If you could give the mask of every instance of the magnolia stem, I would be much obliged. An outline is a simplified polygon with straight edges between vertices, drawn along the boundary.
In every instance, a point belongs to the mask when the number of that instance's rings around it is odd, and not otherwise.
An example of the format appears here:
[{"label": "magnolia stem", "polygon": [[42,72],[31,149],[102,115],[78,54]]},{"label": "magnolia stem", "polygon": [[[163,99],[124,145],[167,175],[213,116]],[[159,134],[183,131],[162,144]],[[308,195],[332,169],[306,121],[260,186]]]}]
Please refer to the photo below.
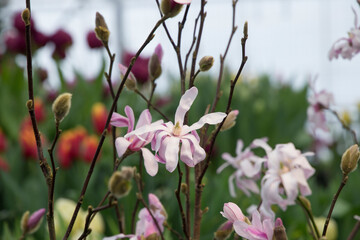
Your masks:
[{"label": "magnolia stem", "polygon": [[351,232],[348,238],[346,239],[349,240],[353,240],[355,237],[360,228],[360,221],[358,220]]},{"label": "magnolia stem", "polygon": [[320,237],[319,229],[315,223],[313,215],[310,209],[307,208],[299,198],[298,197],[298,202],[304,211],[307,217],[308,217],[308,221],[310,229],[315,232],[314,238],[317,239],[321,238]]},{"label": "magnolia stem", "polygon": [[327,236],[326,235],[327,230],[330,219],[334,208],[337,200],[339,196],[339,195],[346,183],[348,179],[348,176],[344,174],[342,178],[342,180],[338,189],[336,193],[333,198],[328,214],[325,222],[322,234],[323,237]]}]

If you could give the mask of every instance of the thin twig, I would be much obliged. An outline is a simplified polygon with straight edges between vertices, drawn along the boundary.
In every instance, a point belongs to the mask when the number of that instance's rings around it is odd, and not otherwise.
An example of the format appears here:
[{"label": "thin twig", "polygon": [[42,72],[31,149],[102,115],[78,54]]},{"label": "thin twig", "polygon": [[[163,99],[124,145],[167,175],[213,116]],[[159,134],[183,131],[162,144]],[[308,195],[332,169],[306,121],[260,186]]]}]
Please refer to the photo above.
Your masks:
[{"label": "thin twig", "polygon": [[189,238],[190,234],[187,229],[188,229],[187,224],[186,217],[181,200],[180,194],[181,190],[181,186],[183,173],[182,173],[179,162],[177,167],[179,175],[178,178],[178,186],[176,190],[175,189],[175,194],[178,204],[181,216],[183,232],[184,232],[186,239],[191,239]]},{"label": "thin twig", "polygon": [[325,109],[331,112],[337,119],[341,124],[343,128],[349,132],[352,136],[354,143],[354,144],[358,144],[356,133],[353,129],[351,129],[348,125],[344,123],[342,119],[341,119],[339,115],[336,111],[329,108],[324,107],[324,109]]},{"label": "thin twig", "polygon": [[352,230],[348,238],[346,239],[349,240],[353,240],[355,237],[360,228],[360,222],[358,219]]},{"label": "thin twig", "polygon": [[302,201],[298,198],[298,202],[304,211],[306,215],[308,222],[310,228],[312,232],[315,232],[315,235],[313,235],[314,239],[316,240],[320,238],[320,235],[319,230],[316,224],[315,223],[313,215],[311,211],[304,205]]},{"label": "thin twig", "polygon": [[164,226],[171,232],[175,235],[176,235],[177,239],[182,240],[184,239],[179,232],[178,232],[174,229],[166,222],[164,222]]},{"label": "thin twig", "polygon": [[325,222],[322,234],[323,237],[327,236],[326,235],[327,230],[329,222],[331,218],[332,213],[335,206],[335,205],[340,193],[345,185],[348,179],[348,176],[344,174],[342,178],[342,180],[338,189],[336,193],[333,198],[328,214]]},{"label": "thin twig", "polygon": [[63,240],[68,239],[71,232],[79,211],[81,206],[91,177],[95,166],[96,161],[98,157],[106,136],[107,129],[109,125],[111,117],[121,93],[126,81],[133,66],[136,60],[140,54],[143,50],[153,38],[154,34],[157,29],[167,18],[163,17],[157,22],[140,48],[132,59],[129,65],[121,83],[116,94],[109,112],[106,123],[97,148],[93,158],[86,178],[84,183],[76,206],[72,217],[64,237]]},{"label": "thin twig", "polygon": [[151,100],[149,100],[137,89],[135,89],[134,92],[138,94],[143,100],[147,102],[148,106],[152,107],[155,111],[159,113],[166,121],[170,121],[168,117],[164,114],[156,107],[149,101]]}]

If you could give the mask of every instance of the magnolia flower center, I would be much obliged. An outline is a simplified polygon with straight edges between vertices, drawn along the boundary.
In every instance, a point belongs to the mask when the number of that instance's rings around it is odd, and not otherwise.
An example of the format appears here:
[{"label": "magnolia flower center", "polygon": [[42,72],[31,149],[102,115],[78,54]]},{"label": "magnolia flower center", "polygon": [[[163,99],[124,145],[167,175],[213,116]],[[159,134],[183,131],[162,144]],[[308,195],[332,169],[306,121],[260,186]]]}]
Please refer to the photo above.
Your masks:
[{"label": "magnolia flower center", "polygon": [[288,164],[281,162],[280,163],[280,175],[285,173],[290,172],[290,166]]},{"label": "magnolia flower center", "polygon": [[181,130],[182,130],[179,122],[177,122],[173,128],[173,132],[172,130],[174,136],[180,136],[181,132]]}]

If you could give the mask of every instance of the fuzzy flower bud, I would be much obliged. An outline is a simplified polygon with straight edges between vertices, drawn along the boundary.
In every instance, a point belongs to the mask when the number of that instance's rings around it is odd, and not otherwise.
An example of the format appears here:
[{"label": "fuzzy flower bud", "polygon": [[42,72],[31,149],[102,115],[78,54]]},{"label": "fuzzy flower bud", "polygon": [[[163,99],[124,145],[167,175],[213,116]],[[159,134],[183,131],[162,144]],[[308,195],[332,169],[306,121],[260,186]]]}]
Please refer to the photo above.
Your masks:
[{"label": "fuzzy flower bud", "polygon": [[26,211],[23,215],[21,219],[21,228],[23,232],[27,234],[31,234],[38,230],[39,226],[40,227],[42,220],[42,218],[46,211],[44,208],[35,211],[31,216],[29,211]]},{"label": "fuzzy flower bud", "polygon": [[233,223],[230,221],[226,221],[228,222],[223,223],[219,228],[214,234],[214,239],[217,240],[224,240],[228,239],[233,231]]},{"label": "fuzzy flower bud", "polygon": [[123,168],[121,169],[123,170],[114,172],[109,181],[108,186],[110,192],[117,198],[121,198],[127,195],[130,191],[132,187],[132,186],[130,181],[134,174],[134,169],[132,168]]},{"label": "fuzzy flower bud", "polygon": [[52,106],[52,110],[54,114],[55,118],[55,121],[59,123],[66,117],[69,112],[71,106],[71,102],[72,94],[68,93],[63,93],[56,98]]},{"label": "fuzzy flower bud", "polygon": [[220,130],[221,131],[229,130],[231,128],[235,125],[237,116],[239,113],[239,111],[237,110],[232,110],[228,115],[226,119],[225,120],[225,121]]},{"label": "fuzzy flower bud", "polygon": [[274,237],[275,240],[286,240],[288,239],[286,233],[286,231],[281,219],[279,218],[277,218],[275,222]]},{"label": "fuzzy flower bud", "polygon": [[148,70],[152,80],[155,80],[161,75],[162,71],[161,62],[163,54],[163,50],[161,44],[158,44],[154,52],[149,61]]},{"label": "fuzzy flower bud", "polygon": [[104,18],[100,13],[96,12],[95,25],[95,31],[97,38],[103,42],[105,44],[107,43],[109,38],[110,32],[108,28]]},{"label": "fuzzy flower bud", "polygon": [[[133,73],[131,71],[126,80],[125,85],[129,90],[134,91],[137,87],[137,81]],[[126,73],[128,68],[121,64],[119,64],[120,73],[122,77],[123,78]]]},{"label": "fuzzy flower bud", "polygon": [[199,63],[200,71],[204,72],[210,70],[214,63],[214,58],[211,56],[206,56],[202,58]]},{"label": "fuzzy flower bud", "polygon": [[356,169],[357,165],[360,155],[359,148],[357,144],[354,144],[346,150],[342,157],[340,166],[342,171],[344,175],[348,175],[348,174]]},{"label": "fuzzy flower bud", "polygon": [[162,13],[166,16],[171,18],[174,17],[179,14],[181,10],[183,5],[181,4],[176,3],[174,0],[162,0],[160,5]]},{"label": "fuzzy flower bud", "polygon": [[30,12],[28,8],[26,8],[26,10],[25,8],[21,14],[21,17],[25,24],[25,26],[26,26],[30,25],[31,21],[30,23]]}]

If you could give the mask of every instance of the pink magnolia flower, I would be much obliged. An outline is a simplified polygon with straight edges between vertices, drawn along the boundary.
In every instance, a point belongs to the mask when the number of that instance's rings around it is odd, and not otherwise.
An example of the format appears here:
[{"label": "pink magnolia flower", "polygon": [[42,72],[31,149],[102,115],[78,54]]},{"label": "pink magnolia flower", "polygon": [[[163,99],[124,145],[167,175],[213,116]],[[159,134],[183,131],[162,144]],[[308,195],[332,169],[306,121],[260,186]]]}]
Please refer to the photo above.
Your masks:
[{"label": "pink magnolia flower", "polygon": [[[122,157],[123,155],[128,149],[135,152],[141,150],[143,155],[145,168],[149,175],[153,176],[157,174],[158,169],[158,165],[154,155],[148,149],[143,147],[150,143],[153,138],[154,133],[148,132],[137,136],[134,135],[130,136],[120,137],[116,139],[115,144],[117,152],[119,157]],[[128,134],[134,130],[135,120],[133,111],[131,107],[127,106],[126,105],[125,110],[126,117],[114,112],[112,116],[110,124],[117,127],[128,127]],[[144,126],[150,125],[152,118],[148,108],[142,112],[140,116],[137,124],[135,129],[139,129]],[[163,121],[159,121],[155,123],[158,124]]]},{"label": "pink magnolia flower", "polygon": [[[140,84],[142,84],[146,83],[149,79],[148,64],[150,60],[150,57],[147,57],[139,56],[135,62],[132,68],[132,71],[137,80]],[[134,53],[126,52],[125,52],[123,56],[123,62],[125,66],[128,66],[130,64],[131,60],[135,55]]]},{"label": "pink magnolia flower", "polygon": [[328,130],[326,123],[325,113],[323,111],[324,108],[328,108],[331,106],[330,105],[334,104],[334,98],[332,94],[327,92],[324,90],[317,92],[314,85],[316,83],[312,80],[309,85],[311,90],[312,90],[312,94],[308,99],[308,100],[310,104],[307,111],[308,119],[308,120],[312,126],[311,127],[313,131],[316,129],[321,129],[325,131],[329,131]]},{"label": "pink magnolia flower", "polygon": [[224,212],[221,212],[222,215],[230,221],[233,222],[233,226],[236,233],[240,236],[249,240],[272,240],[274,229],[274,223],[272,219],[268,218],[261,219],[260,213],[256,209],[252,214],[252,220],[250,225],[249,219],[245,217],[242,213],[240,208],[235,204],[230,202],[225,204],[224,205]]},{"label": "pink magnolia flower", "polygon": [[360,27],[358,23],[357,15],[354,9],[352,9],[355,15],[354,26],[348,33],[348,38],[343,37],[336,41],[331,48],[329,52],[329,61],[336,57],[336,59],[340,56],[345,59],[352,59],[356,54],[360,52]]},{"label": "pink magnolia flower", "polygon": [[[222,154],[222,157],[226,162],[218,168],[217,173],[219,173],[228,166],[232,165],[231,166],[237,170],[229,177],[229,187],[230,193],[232,197],[236,197],[236,195],[233,182],[235,181],[237,187],[243,191],[249,197],[251,192],[258,194],[260,192],[258,187],[255,181],[259,178],[259,174],[261,170],[262,163],[266,161],[265,159],[257,156],[252,152],[253,148],[257,147],[252,144],[246,148],[242,151],[244,145],[242,140],[238,140],[236,150],[237,157],[233,157],[228,153]],[[265,141],[265,139],[260,139]]]},{"label": "pink magnolia flower", "polygon": [[279,144],[273,150],[268,146],[266,142],[258,140],[255,144],[261,147],[263,147],[267,154],[268,159],[267,164],[268,168],[262,180],[261,187],[261,195],[263,203],[262,206],[264,211],[272,215],[271,205],[275,204],[279,205],[281,209],[286,210],[287,206],[295,204],[295,200],[299,194],[306,196],[311,194],[311,190],[306,180],[311,177],[315,172],[314,168],[310,165],[305,156],[313,155],[310,153],[306,153],[302,154],[299,150],[296,149],[293,143]]},{"label": "pink magnolia flower", "polygon": [[[175,114],[175,124],[170,122],[159,124],[158,123],[145,126],[132,132],[128,133],[125,137],[129,137],[135,135],[139,136],[146,133],[155,132],[155,136],[152,142],[152,149],[156,151],[156,157],[159,162],[166,164],[166,168],[169,172],[173,172],[177,167],[180,151],[180,159],[190,167],[194,167],[196,164],[205,159],[206,153],[204,149],[199,144],[199,137],[196,130],[201,128],[205,124],[211,124],[213,125],[221,122],[227,115],[219,112],[207,114],[200,118],[199,121],[189,126],[184,124],[184,119],[185,115],[190,108],[198,93],[197,87],[192,87],[191,89],[187,90],[181,98],[180,102]],[[180,148],[180,142],[181,144],[181,151]]]},{"label": "pink magnolia flower", "polygon": [[[156,235],[160,235],[160,234],[156,225],[148,210],[144,208],[139,211],[139,219],[136,225],[136,233],[129,235],[119,234],[111,237],[107,237],[102,240],[115,240],[125,238],[130,238],[130,240],[141,240],[146,238],[151,235],[155,234]],[[162,233],[164,230],[163,224],[167,218],[167,215],[165,210],[159,199],[153,194],[149,194],[148,199],[149,197],[149,208],[159,226]]]}]

